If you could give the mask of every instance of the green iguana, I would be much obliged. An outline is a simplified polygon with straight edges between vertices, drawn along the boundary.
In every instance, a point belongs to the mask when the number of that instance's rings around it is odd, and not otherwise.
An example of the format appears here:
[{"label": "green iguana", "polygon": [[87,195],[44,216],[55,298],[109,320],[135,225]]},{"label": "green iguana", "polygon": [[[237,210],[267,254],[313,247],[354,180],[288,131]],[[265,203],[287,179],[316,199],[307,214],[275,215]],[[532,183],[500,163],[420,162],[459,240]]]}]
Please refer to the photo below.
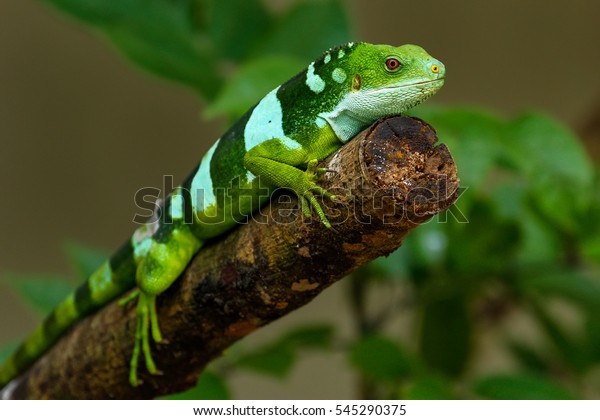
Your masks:
[{"label": "green iguana", "polygon": [[215,237],[232,228],[240,221],[267,201],[274,190],[281,187],[293,190],[298,197],[302,212],[309,217],[312,208],[326,227],[331,226],[315,195],[320,195],[332,199],[333,195],[316,184],[322,171],[316,170],[317,161],[325,158],[379,118],[400,114],[436,93],[444,84],[445,66],[420,47],[413,45],[396,47],[363,43],[350,43],[329,50],[294,77],[271,91],[233,125],[207,152],[189,177],[168,196],[163,204],[161,215],[136,230],[130,239],[83,284],[63,301],[0,368],[0,388],[35,362],[75,323],[133,288],[138,287],[125,301],[137,300],[137,325],[130,365],[130,382],[135,387],[138,383],[138,361],[141,351],[148,371],[154,374],[158,372],[150,351],[150,334],[155,342],[162,340],[155,308],[155,298],[174,282],[207,239]]}]

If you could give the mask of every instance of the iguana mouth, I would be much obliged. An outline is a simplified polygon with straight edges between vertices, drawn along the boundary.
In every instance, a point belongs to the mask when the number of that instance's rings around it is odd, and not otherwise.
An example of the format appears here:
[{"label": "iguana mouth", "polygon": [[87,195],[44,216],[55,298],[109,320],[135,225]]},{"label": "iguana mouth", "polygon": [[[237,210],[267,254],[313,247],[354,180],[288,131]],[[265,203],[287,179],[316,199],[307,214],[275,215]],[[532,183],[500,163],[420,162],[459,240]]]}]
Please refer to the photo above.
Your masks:
[{"label": "iguana mouth", "polygon": [[421,85],[430,84],[438,82],[442,82],[445,80],[445,76],[440,78],[432,80],[427,80],[413,83],[404,85],[398,85],[383,87],[376,89],[371,90],[371,92],[375,92],[392,89],[406,88],[408,87]]},{"label": "iguana mouth", "polygon": [[438,82],[442,81],[442,83],[445,79],[445,77],[443,77],[436,79],[432,80],[428,80],[419,82],[411,83],[412,84],[394,86],[388,87],[391,88],[399,88],[415,86],[420,85],[429,84]]},{"label": "iguana mouth", "polygon": [[418,82],[411,84],[405,86],[419,85],[422,84],[434,83],[440,81],[444,81],[445,79],[445,77],[442,77],[437,79],[420,82]]}]

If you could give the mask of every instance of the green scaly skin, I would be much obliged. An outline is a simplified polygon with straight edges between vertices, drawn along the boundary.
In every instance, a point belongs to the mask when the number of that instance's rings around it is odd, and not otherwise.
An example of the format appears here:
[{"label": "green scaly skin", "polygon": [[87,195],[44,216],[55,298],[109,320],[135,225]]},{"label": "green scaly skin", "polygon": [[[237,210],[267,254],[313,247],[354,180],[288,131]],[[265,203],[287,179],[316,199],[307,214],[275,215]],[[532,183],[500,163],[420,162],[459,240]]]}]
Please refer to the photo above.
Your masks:
[{"label": "green scaly skin", "polygon": [[275,188],[284,187],[292,190],[298,195],[302,212],[309,217],[312,208],[326,226],[331,226],[314,195],[333,196],[316,185],[315,162],[325,158],[377,119],[402,113],[433,95],[444,83],[445,69],[443,64],[429,55],[421,47],[410,45],[395,47],[362,43],[351,43],[329,50],[294,77],[269,93],[242,117],[211,147],[195,170],[165,201],[161,217],[138,228],[130,239],[82,285],[56,308],[0,369],[0,388],[36,361],[76,322],[138,285],[138,289],[122,302],[136,301],[138,322],[130,365],[130,382],[135,387],[138,383],[138,360],[141,353],[148,371],[153,374],[159,373],[150,353],[150,335],[156,343],[162,340],[155,308],[156,297],[172,284],[206,240],[229,230],[266,202]]}]

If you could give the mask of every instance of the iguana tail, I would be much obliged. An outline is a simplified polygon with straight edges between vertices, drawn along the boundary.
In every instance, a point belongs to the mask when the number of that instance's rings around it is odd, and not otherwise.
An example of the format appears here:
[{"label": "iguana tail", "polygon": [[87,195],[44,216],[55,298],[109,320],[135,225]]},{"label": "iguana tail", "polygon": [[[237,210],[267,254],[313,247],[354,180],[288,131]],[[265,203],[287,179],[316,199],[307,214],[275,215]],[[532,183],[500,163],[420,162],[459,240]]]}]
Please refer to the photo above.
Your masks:
[{"label": "iguana tail", "polygon": [[0,389],[30,366],[55,344],[62,335],[72,326],[80,320],[97,310],[135,286],[135,272],[134,251],[131,241],[127,241],[116,253],[93,273],[89,279],[62,301],[8,359],[0,368]]}]

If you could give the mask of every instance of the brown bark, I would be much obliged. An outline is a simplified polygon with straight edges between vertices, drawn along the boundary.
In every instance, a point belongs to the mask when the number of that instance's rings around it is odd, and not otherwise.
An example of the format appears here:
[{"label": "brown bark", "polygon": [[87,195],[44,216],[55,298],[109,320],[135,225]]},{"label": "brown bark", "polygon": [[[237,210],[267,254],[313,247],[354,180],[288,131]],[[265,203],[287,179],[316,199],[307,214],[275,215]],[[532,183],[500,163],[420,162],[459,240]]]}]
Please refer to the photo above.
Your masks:
[{"label": "brown bark", "polygon": [[150,398],[179,391],[194,385],[203,368],[233,343],[253,331],[309,302],[327,287],[361,265],[395,250],[409,232],[423,222],[452,205],[458,194],[458,180],[453,160],[445,145],[434,146],[437,139],[434,130],[422,121],[406,117],[393,117],[374,124],[325,161],[323,165],[332,171],[325,174],[320,184],[338,196],[336,203],[324,203],[333,228],[328,229],[316,219],[308,221],[299,216],[296,198],[285,200],[281,194],[249,222],[204,248],[194,259],[180,279],[158,299],[158,312],[165,343],[153,346],[153,354],[162,375],[153,376],[146,373],[142,363],[139,374],[144,383],[135,389],[128,384],[129,359],[133,345],[135,314],[133,305],[123,308],[114,303],[79,323],[27,372],[9,385],[0,396],[7,398]]}]

